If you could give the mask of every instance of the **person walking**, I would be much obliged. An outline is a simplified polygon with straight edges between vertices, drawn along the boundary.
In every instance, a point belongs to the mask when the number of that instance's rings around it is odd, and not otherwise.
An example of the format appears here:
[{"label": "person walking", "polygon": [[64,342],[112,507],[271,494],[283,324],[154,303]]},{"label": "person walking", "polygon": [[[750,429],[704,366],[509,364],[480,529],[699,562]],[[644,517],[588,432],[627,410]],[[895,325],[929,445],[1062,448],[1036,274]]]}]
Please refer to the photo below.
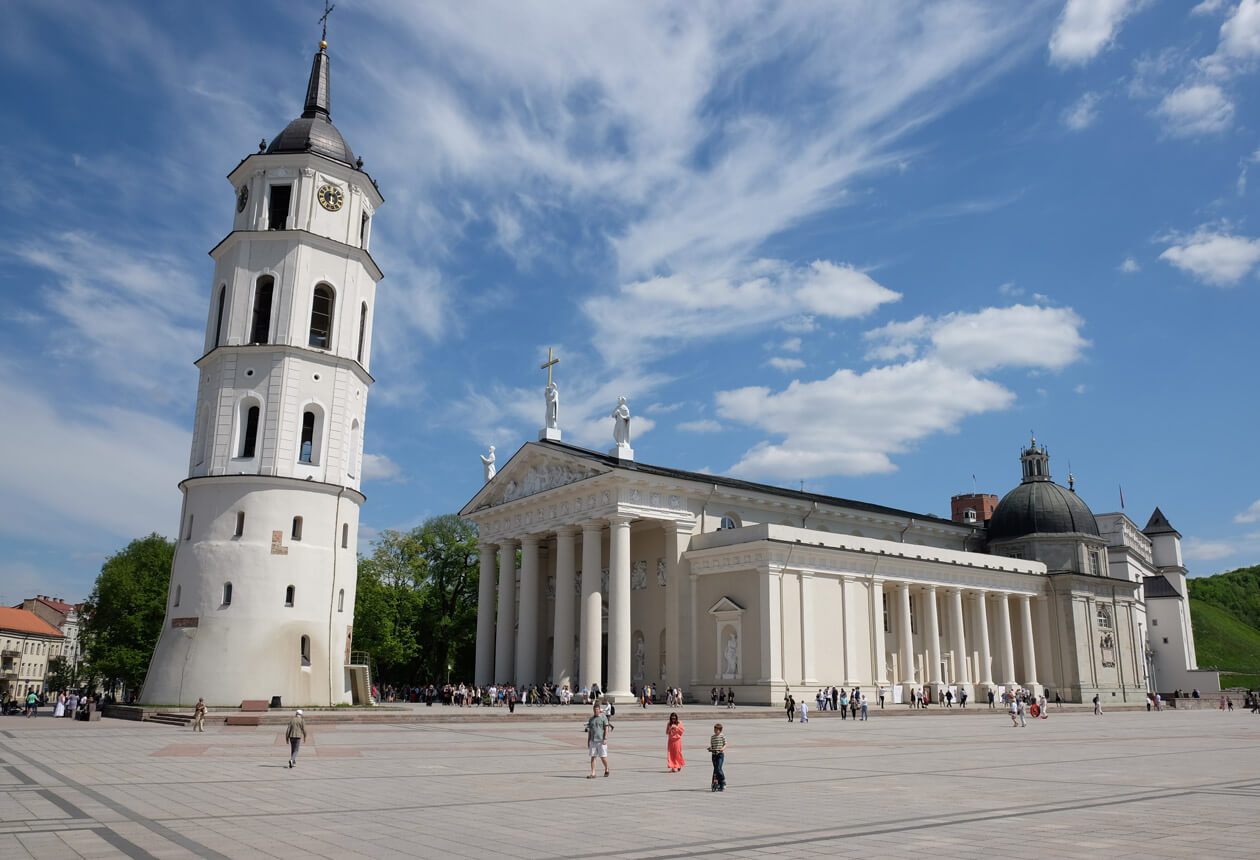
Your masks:
[{"label": "person walking", "polygon": [[57,696],[56,703],[53,715],[55,718],[60,717],[64,717],[66,698],[64,691],[60,691]]},{"label": "person walking", "polygon": [[808,703],[804,699],[799,703],[800,717],[800,723],[804,724],[808,722]]},{"label": "person walking", "polygon": [[603,763],[605,778],[610,775],[607,746],[607,733],[614,728],[607,716],[602,713],[601,705],[597,703],[593,707],[593,714],[588,720],[585,727],[588,743],[588,749],[590,760],[590,773],[587,778],[592,779],[596,777],[595,764],[597,758]]},{"label": "person walking", "polygon": [[791,723],[795,720],[796,704],[794,698],[789,694],[785,703],[785,708],[787,715],[787,721]]},{"label": "person walking", "polygon": [[204,732],[204,722],[207,710],[204,698],[199,697],[198,701],[194,709],[193,731],[197,732]]},{"label": "person walking", "polygon": [[1093,715],[1102,715],[1102,710],[1100,696],[1096,693],[1092,700],[1093,706]]},{"label": "person walking", "polygon": [[869,712],[867,697],[865,693],[860,693],[860,721],[867,721]]},{"label": "person walking", "polygon": [[732,688],[728,688],[727,703],[727,709],[730,710],[735,708],[735,696],[734,692]]},{"label": "person walking", "polygon": [[684,732],[684,728],[676,712],[671,712],[666,728],[667,742],[667,766],[671,772],[678,772],[685,766],[682,744],[682,739]]},{"label": "person walking", "polygon": [[1026,727],[1025,715],[1026,711],[1026,704],[1023,698],[1019,698],[1016,703],[1018,716],[1019,726],[1022,727]]},{"label": "person walking", "polygon": [[995,709],[995,694],[993,689],[989,688],[987,696],[989,709]]},{"label": "person walking", "polygon": [[713,732],[708,749],[711,755],[713,768],[711,787],[712,792],[724,791],[726,786],[726,780],[724,772],[724,766],[725,750],[727,746],[727,741],[723,734],[723,727],[721,723],[716,723]]},{"label": "person walking", "polygon": [[27,711],[26,718],[36,717],[38,713],[39,698],[32,688],[28,693],[26,700]]},{"label": "person walking", "polygon": [[296,761],[301,744],[306,740],[307,736],[304,724],[303,713],[302,709],[297,709],[294,715],[289,722],[286,731],[286,737],[290,745],[289,769],[295,767]]}]

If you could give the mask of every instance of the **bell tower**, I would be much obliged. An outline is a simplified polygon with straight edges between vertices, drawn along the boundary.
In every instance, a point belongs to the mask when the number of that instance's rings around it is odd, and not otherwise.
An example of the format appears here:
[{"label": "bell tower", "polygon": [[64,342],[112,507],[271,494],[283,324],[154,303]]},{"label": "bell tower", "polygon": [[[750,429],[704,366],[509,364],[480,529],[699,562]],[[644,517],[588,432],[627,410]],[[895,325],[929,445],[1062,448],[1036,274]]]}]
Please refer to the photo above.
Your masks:
[{"label": "bell tower", "polygon": [[372,221],[384,198],[332,122],[330,110],[330,56],[323,40],[311,64],[302,114],[228,173],[234,207],[231,232],[209,252],[214,262],[203,354],[195,361],[199,382],[188,477],[182,482],[183,504],[164,627],[146,678],[141,700],[157,704],[193,704],[200,696],[213,705],[238,705],[242,700],[280,697],[284,705],[328,705],[351,701],[349,660],[355,592],[363,433],[369,387],[376,286],[383,276],[369,252]]}]

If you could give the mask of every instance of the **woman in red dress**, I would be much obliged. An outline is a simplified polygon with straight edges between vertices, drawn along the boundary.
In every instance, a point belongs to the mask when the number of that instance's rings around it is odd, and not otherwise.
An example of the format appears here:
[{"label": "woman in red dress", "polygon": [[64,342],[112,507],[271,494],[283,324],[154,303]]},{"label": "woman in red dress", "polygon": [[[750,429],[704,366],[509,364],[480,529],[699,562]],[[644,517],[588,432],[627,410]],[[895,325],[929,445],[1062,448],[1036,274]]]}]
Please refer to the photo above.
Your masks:
[{"label": "woman in red dress", "polygon": [[670,714],[666,729],[667,739],[667,766],[671,772],[679,772],[685,764],[682,748],[682,737],[684,733],[684,729],[676,712]]}]

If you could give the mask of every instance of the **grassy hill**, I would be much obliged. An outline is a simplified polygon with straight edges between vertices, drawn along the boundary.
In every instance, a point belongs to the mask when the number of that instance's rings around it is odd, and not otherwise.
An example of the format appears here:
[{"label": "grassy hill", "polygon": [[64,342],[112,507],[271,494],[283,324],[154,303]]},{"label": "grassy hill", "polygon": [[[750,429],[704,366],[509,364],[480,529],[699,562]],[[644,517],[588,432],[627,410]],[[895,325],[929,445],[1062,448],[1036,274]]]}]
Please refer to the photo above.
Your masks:
[{"label": "grassy hill", "polygon": [[1255,689],[1260,683],[1260,630],[1246,623],[1228,611],[1205,601],[1191,598],[1190,605],[1198,665],[1203,668],[1212,667],[1222,670],[1221,683],[1225,688],[1241,686]]},{"label": "grassy hill", "polygon": [[1260,629],[1260,565],[1258,565],[1211,576],[1188,579],[1189,597],[1204,603],[1210,604],[1225,610],[1251,627]]}]

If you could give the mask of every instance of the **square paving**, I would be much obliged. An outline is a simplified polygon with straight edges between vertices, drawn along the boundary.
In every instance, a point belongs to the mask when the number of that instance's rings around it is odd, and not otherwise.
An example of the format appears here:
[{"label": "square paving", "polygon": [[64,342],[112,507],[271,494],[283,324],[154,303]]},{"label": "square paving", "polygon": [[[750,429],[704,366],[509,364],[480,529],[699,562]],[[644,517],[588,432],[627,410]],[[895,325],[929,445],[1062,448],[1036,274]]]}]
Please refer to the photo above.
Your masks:
[{"label": "square paving", "polygon": [[1246,711],[1059,713],[1017,729],[1003,712],[876,714],[866,723],[814,717],[804,725],[777,717],[726,719],[728,791],[710,793],[707,743],[715,713],[684,709],[686,769],[674,775],[665,769],[665,708],[653,708],[657,721],[619,719],[610,741],[612,777],[586,780],[585,709],[573,706],[570,720],[537,721],[524,708],[513,718],[465,712],[466,720],[427,723],[314,725],[295,769],[289,770],[282,727],[208,727],[205,733],[148,723],[0,718],[0,858],[148,857],[569,857],[973,857],[990,854],[1039,856],[1254,857],[1260,854],[1260,718]]}]

